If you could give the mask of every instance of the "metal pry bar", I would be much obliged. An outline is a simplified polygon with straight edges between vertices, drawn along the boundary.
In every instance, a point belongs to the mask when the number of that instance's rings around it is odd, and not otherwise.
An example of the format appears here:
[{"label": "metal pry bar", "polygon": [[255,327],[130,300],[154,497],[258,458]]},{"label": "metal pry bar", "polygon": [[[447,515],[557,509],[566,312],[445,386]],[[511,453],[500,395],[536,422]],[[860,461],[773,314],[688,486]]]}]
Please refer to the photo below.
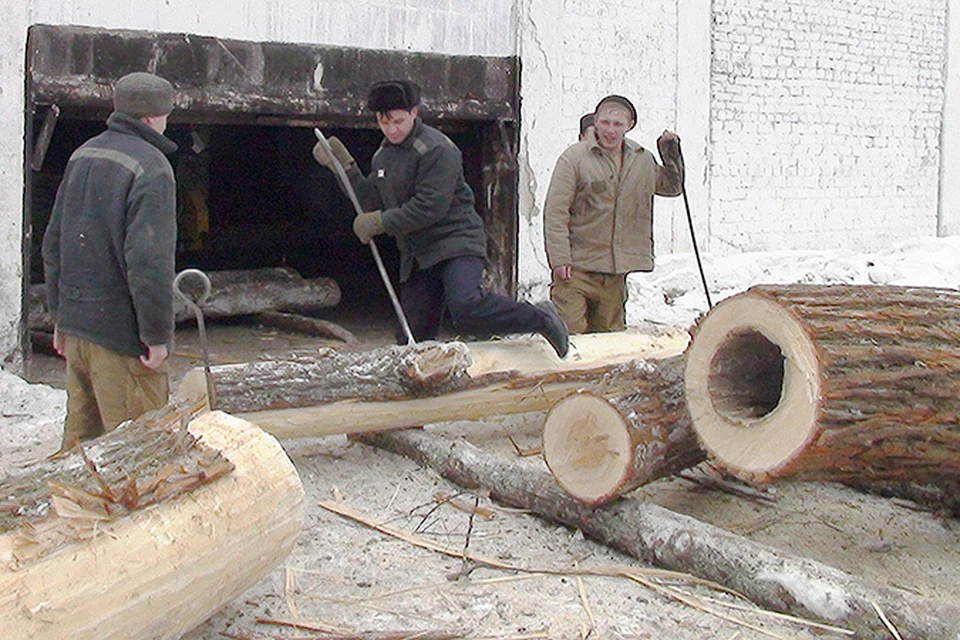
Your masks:
[{"label": "metal pry bar", "polygon": [[[409,346],[416,343],[391,281],[381,258],[377,247],[372,237],[369,244],[375,262],[403,331],[407,338]],[[342,165],[334,155],[328,141],[319,128],[314,128],[315,134],[330,158],[341,186],[353,205],[357,216],[363,212],[356,195]]]}]

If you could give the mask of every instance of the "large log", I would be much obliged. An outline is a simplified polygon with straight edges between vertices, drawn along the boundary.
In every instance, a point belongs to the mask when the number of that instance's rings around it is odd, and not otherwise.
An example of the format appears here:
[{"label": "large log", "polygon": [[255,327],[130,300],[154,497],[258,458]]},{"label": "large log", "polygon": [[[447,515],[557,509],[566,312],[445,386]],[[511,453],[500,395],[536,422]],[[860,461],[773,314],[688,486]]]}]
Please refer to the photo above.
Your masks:
[{"label": "large log", "polygon": [[55,459],[41,462],[20,475],[5,478],[0,490],[0,624],[4,638],[59,639],[179,638],[265,576],[289,554],[301,529],[303,491],[297,472],[275,439],[251,424],[221,412],[206,413],[183,425],[193,409],[167,406]]},{"label": "large log", "polygon": [[[638,357],[657,358],[681,354],[689,339],[684,330],[654,336],[632,331],[614,333],[594,334],[571,337],[571,351],[565,360],[558,359],[550,346],[540,337],[468,343],[423,343],[412,346],[391,346],[362,352],[324,349],[290,358],[211,367],[219,409],[241,416],[280,438],[308,437],[406,427],[425,423],[545,410],[566,395],[594,382],[615,367]],[[185,376],[177,393],[182,396],[203,395],[205,387],[201,371],[191,371]]]},{"label": "large log", "polygon": [[853,481],[859,484],[927,483],[960,476],[960,305],[960,292],[941,289],[885,286],[825,286],[789,285],[756,287],[717,304],[699,323],[687,355],[685,382],[687,403],[698,435],[717,466],[748,481],[761,482],[789,476],[807,480]]},{"label": "large log", "polygon": [[584,534],[643,561],[722,584],[767,609],[816,620],[854,630],[857,638],[885,640],[892,636],[877,613],[876,605],[905,638],[916,640],[956,640],[960,635],[960,606],[925,598],[898,589],[869,587],[862,579],[821,563],[791,555],[645,501],[625,498],[594,509],[567,495],[538,460],[527,458],[510,459],[484,451],[463,440],[452,440],[419,429],[360,435],[363,441],[410,458],[466,488],[488,490],[492,498],[550,520],[583,530]]},{"label": "large log", "polygon": [[[545,462],[560,486],[577,500],[589,505],[604,504],[642,485],[700,463],[705,458],[686,408],[683,383],[683,357],[677,356],[661,360],[636,361],[617,367],[588,389],[569,395],[551,407],[544,420],[542,447]],[[610,393],[610,389],[630,388],[628,392]]]},{"label": "large log", "polygon": [[[328,278],[305,279],[289,268],[266,268],[264,269],[216,271],[207,274],[211,282],[211,294],[201,307],[206,318],[221,318],[277,310],[307,311],[333,307],[339,304],[341,292],[335,280]],[[48,332],[53,332],[53,324],[46,309],[46,284],[30,285],[28,292],[28,322],[30,329]],[[177,323],[195,320],[195,316],[183,301],[175,297],[174,302],[175,319]],[[202,288],[195,278],[184,278],[182,290],[197,299],[202,292]]]}]

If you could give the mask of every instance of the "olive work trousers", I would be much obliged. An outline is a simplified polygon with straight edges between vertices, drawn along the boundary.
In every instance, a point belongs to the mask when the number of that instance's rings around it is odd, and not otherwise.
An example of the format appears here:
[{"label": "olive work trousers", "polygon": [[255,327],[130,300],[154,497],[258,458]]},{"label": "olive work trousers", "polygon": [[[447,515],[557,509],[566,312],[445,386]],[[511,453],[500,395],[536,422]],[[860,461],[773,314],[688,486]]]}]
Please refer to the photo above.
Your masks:
[{"label": "olive work trousers", "polygon": [[161,408],[167,403],[169,394],[168,363],[164,362],[158,370],[149,369],[136,358],[117,353],[73,335],[65,334],[63,338],[66,367],[67,412],[61,450],[68,450],[79,440],[95,438],[114,429],[124,421],[134,419],[149,411]]},{"label": "olive work trousers", "polygon": [[625,274],[608,274],[596,272],[586,272],[573,268],[570,280],[559,280],[554,277],[550,289],[551,300],[556,307],[560,316],[567,325],[571,334],[578,334],[595,332],[619,331],[625,329]]}]

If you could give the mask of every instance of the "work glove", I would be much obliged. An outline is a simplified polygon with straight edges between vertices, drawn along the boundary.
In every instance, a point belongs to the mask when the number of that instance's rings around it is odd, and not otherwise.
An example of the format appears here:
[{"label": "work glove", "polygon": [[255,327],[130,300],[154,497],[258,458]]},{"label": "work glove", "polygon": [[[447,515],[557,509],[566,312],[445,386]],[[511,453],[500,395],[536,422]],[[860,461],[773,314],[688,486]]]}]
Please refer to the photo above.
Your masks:
[{"label": "work glove", "polygon": [[367,244],[376,235],[385,233],[385,229],[383,223],[381,210],[375,210],[373,211],[360,213],[354,218],[353,227],[354,233],[363,244]]},{"label": "work glove", "polygon": [[[355,160],[340,140],[335,135],[327,139],[333,155],[340,164],[346,170],[355,165]],[[313,155],[316,161],[330,170],[335,172],[336,170],[332,159],[321,141],[318,141],[313,148]]]},{"label": "work glove", "polygon": [[663,161],[672,161],[679,165],[680,145],[680,139],[677,134],[668,130],[664,130],[662,134],[657,140],[657,147]]}]

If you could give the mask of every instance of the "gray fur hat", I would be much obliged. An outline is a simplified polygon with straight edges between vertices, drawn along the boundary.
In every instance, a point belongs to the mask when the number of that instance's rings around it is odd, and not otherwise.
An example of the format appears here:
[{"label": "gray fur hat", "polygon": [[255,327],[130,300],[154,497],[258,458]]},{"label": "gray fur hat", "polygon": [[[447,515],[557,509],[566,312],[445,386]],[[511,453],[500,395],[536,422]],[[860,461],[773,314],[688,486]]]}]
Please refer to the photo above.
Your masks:
[{"label": "gray fur hat", "polygon": [[122,77],[114,84],[114,94],[113,98],[114,110],[136,118],[166,115],[173,111],[173,88],[170,82],[163,78],[147,72],[133,72]]}]

